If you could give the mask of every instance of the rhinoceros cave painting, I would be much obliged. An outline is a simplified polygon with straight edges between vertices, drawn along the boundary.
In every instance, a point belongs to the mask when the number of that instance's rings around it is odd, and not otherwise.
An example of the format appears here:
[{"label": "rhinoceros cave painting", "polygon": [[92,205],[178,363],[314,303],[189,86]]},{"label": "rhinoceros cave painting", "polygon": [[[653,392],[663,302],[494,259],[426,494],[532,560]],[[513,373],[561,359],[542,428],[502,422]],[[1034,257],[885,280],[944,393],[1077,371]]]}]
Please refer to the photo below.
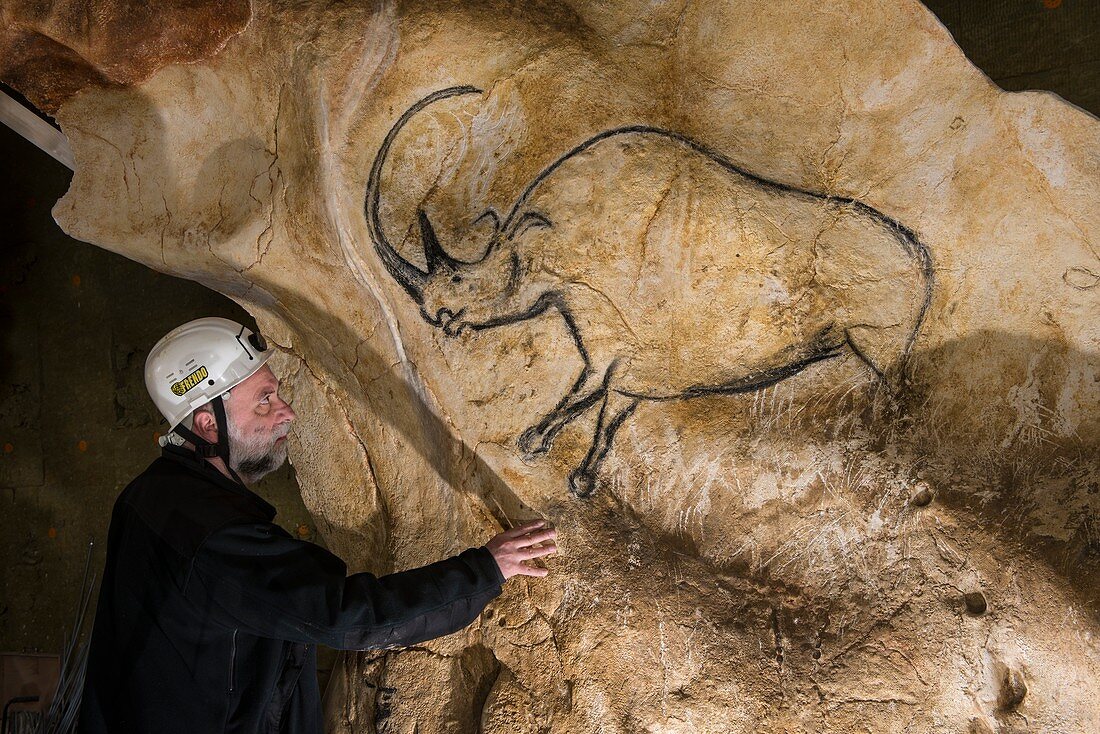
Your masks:
[{"label": "rhinoceros cave painting", "polygon": [[[564,319],[583,364],[579,376],[554,408],[521,434],[517,444],[527,456],[548,452],[557,433],[589,408],[598,411],[593,438],[581,466],[569,474],[570,491],[582,498],[593,492],[599,467],[617,432],[641,402],[760,391],[847,350],[863,361],[879,386],[897,391],[933,295],[934,273],[930,251],[908,227],[856,199],[806,191],[742,170],[726,157],[677,132],[639,124],[599,132],[545,165],[502,216],[493,208],[466,214],[469,228],[487,222],[484,252],[470,263],[451,256],[440,243],[428,211],[418,207],[415,217],[426,269],[407,261],[389,242],[380,215],[382,172],[395,139],[409,120],[439,101],[483,92],[469,85],[438,90],[412,105],[389,130],[370,168],[365,211],[374,247],[383,265],[418,305],[423,318],[449,336],[523,322],[553,309]],[[682,259],[680,269],[641,288],[648,267]],[[671,353],[666,336],[679,327],[691,334],[686,349]],[[701,358],[715,344],[725,356],[711,365]],[[586,183],[583,197],[570,193],[582,179]],[[610,253],[617,268],[601,266]]]},{"label": "rhinoceros cave painting", "polygon": [[544,517],[559,529],[546,578],[508,580],[500,596],[464,631],[407,649],[347,652],[335,666],[325,705],[329,731],[516,734],[744,732],[1100,732],[1100,141],[1097,118],[1046,92],[1005,93],[974,66],[920,2],[721,1],[404,2],[203,4],[187,4],[208,26],[164,20],[147,32],[170,34],[164,42],[114,48],[97,26],[20,19],[28,33],[0,62],[40,47],[64,72],[2,76],[55,116],[75,152],[75,177],[52,214],[69,235],[226,294],[248,310],[278,354],[270,362],[298,416],[287,444],[304,502],[325,542],[352,570],[385,573],[424,565],[485,542],[503,528]]}]

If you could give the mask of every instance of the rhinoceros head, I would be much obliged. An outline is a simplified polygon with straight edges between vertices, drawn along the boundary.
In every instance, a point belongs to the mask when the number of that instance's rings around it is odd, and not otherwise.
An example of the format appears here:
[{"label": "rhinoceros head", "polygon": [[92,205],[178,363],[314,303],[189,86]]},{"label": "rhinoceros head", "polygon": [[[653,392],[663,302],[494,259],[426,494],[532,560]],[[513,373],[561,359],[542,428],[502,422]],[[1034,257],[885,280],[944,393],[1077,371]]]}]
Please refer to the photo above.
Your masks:
[{"label": "rhinoceros head", "polygon": [[527,282],[524,261],[511,238],[501,237],[499,218],[491,211],[479,218],[491,217],[496,226],[482,255],[476,261],[468,262],[454,258],[442,247],[428,214],[421,209],[418,213],[418,222],[427,270],[423,275],[419,301],[423,318],[433,325],[442,327],[447,335],[457,335],[467,328],[485,328],[519,320],[528,316],[527,300],[519,297]]}]

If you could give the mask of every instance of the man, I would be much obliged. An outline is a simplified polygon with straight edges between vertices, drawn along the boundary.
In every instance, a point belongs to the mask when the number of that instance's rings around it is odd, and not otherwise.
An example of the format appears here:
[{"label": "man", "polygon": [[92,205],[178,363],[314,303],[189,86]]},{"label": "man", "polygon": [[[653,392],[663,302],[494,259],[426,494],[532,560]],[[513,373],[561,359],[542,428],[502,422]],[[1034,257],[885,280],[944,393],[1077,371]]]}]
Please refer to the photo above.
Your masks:
[{"label": "man", "polygon": [[146,362],[146,382],[151,396],[173,430],[161,441],[164,453],[119,496],[111,518],[105,567],[92,637],[80,722],[81,732],[322,732],[315,644],[350,650],[408,645],[458,631],[473,621],[511,575],[545,576],[548,571],[525,562],[555,552],[555,531],[538,521],[498,534],[485,546],[427,566],[381,577],[363,573],[347,576],[345,563],[317,545],[295,539],[272,522],[276,510],[247,487],[280,466],[286,458],[286,435],[296,413],[278,394],[279,382],[265,363],[272,353],[259,335],[232,321],[206,317],[170,331],[152,350]]}]

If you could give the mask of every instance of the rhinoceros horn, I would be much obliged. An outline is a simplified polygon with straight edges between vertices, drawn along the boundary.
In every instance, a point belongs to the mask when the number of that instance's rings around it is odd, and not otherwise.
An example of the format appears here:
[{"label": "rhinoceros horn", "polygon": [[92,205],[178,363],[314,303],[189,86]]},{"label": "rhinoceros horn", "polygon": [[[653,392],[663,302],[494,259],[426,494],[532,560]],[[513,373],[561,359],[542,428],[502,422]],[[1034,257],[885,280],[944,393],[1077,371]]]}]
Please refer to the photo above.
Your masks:
[{"label": "rhinoceros horn", "polygon": [[482,90],[469,86],[460,86],[441,90],[422,99],[406,111],[397,121],[386,136],[375,157],[368,180],[365,202],[365,212],[369,231],[375,250],[389,273],[417,303],[423,303],[423,288],[433,268],[433,263],[448,263],[453,266],[454,262],[439,246],[433,230],[424,213],[420,212],[421,230],[428,262],[428,273],[422,270],[402,257],[389,242],[383,229],[379,213],[380,187],[381,173],[394,139],[411,117],[434,102],[451,97],[470,94],[480,94]]}]

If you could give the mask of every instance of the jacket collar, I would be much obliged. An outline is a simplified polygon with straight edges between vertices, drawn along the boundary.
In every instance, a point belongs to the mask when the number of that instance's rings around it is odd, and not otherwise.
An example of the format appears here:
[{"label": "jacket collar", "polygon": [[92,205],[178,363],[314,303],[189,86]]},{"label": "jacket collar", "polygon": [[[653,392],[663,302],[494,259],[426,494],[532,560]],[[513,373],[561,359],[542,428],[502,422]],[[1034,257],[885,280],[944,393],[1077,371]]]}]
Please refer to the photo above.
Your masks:
[{"label": "jacket collar", "polygon": [[200,458],[192,451],[183,447],[169,444],[162,448],[162,457],[176,462],[206,480],[254,502],[272,520],[276,514],[276,509],[268,502],[241,483],[235,482],[227,477],[205,460]]}]

